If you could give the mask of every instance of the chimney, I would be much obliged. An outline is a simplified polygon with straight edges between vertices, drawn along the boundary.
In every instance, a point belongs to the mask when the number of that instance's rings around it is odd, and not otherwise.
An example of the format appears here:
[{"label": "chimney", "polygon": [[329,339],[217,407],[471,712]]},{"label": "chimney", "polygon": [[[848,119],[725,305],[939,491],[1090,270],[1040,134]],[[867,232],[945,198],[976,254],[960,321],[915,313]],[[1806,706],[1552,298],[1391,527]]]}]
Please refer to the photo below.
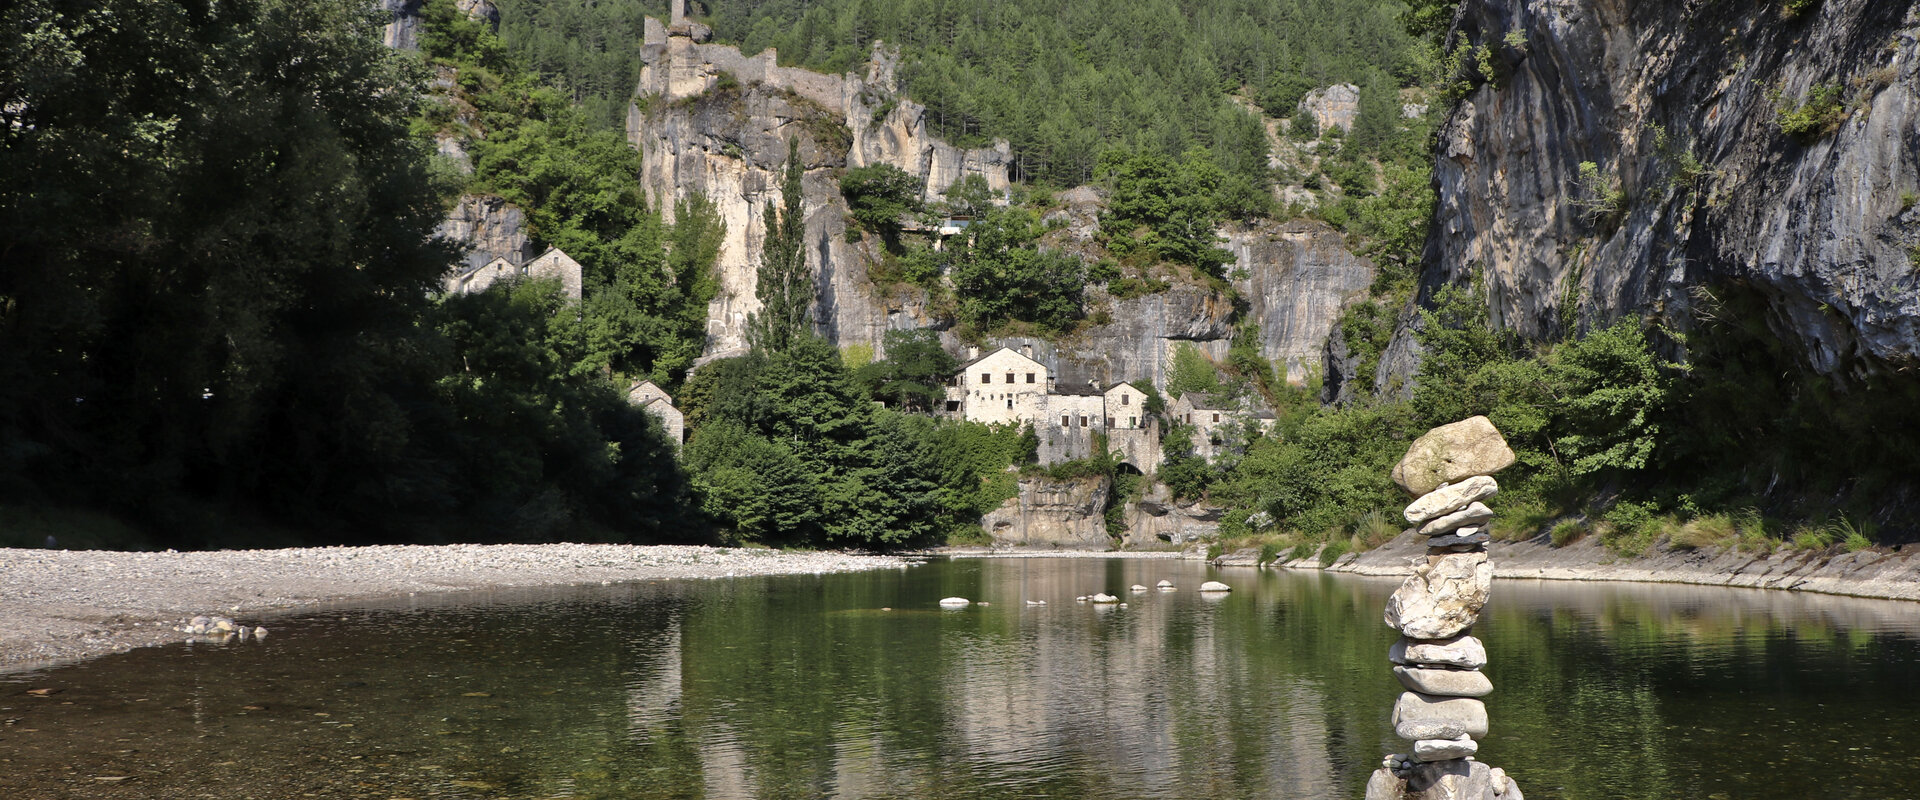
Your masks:
[{"label": "chimney", "polygon": [[1033,359],[1033,349],[1031,343],[1023,343],[1021,346],[1021,351],[1022,355],[1030,359]]},{"label": "chimney", "polygon": [[971,360],[979,358],[979,348],[976,346],[967,346],[967,358]]}]

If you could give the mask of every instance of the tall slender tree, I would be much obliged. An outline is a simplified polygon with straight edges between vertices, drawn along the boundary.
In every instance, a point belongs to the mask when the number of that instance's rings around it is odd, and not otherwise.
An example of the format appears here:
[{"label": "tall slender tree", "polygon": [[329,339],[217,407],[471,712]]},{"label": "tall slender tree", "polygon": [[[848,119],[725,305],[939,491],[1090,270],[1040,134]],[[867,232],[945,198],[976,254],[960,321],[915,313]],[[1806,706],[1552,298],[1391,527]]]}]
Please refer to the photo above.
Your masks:
[{"label": "tall slender tree", "polygon": [[763,212],[766,228],[761,264],[757,272],[756,294],[763,308],[749,319],[749,337],[752,348],[764,353],[786,352],[796,339],[811,333],[811,313],[817,290],[807,264],[804,244],[805,224],[802,208],[802,168],[799,161],[797,141],[790,138],[782,188],[783,208],[777,210],[770,200]]}]

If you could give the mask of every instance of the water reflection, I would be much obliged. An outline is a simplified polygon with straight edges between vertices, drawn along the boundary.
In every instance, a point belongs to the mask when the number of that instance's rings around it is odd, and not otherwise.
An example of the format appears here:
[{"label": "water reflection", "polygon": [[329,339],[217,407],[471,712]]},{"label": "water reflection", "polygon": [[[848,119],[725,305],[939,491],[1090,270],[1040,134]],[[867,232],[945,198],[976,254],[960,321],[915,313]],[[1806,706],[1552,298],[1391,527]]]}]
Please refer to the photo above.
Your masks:
[{"label": "water reflection", "polygon": [[[1380,608],[1395,581],[1248,570],[1217,572],[1184,561],[1030,560],[946,561],[899,572],[487,593],[332,611],[283,621],[262,645],[150,649],[47,672],[0,677],[0,796],[44,798],[437,797],[452,798],[1320,798],[1357,795],[1378,755],[1396,747],[1385,718],[1398,688],[1386,670]],[[1491,656],[1493,730],[1482,756],[1519,776],[1530,798],[1915,797],[1904,740],[1920,719],[1920,697],[1909,688],[1920,657],[1920,615],[1912,604],[1723,589],[1502,580],[1481,630]],[[1127,608],[1079,605],[1071,598],[1099,590],[1121,595]],[[992,603],[955,613],[936,610],[937,599],[956,594]],[[1231,595],[1204,598],[1192,589],[1216,576],[1234,585]],[[1183,590],[1130,595],[1125,588],[1165,578]],[[63,690],[47,698],[23,694],[29,687]]]}]

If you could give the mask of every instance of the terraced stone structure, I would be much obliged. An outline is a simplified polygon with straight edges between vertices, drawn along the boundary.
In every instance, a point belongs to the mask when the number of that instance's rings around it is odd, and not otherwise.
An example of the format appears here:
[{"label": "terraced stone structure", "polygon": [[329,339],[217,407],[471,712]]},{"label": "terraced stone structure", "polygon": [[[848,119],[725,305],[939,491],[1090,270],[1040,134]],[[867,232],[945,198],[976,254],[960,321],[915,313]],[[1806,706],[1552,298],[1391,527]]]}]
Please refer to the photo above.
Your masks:
[{"label": "terraced stone structure", "polygon": [[1394,706],[1392,720],[1396,735],[1410,743],[1409,752],[1390,754],[1368,782],[1365,800],[1525,800],[1515,782],[1502,771],[1474,760],[1479,740],[1489,733],[1489,718],[1483,700],[1495,687],[1480,670],[1488,661],[1484,645],[1470,633],[1489,597],[1494,569],[1486,551],[1487,534],[1483,527],[1493,514],[1485,502],[1499,491],[1492,474],[1514,463],[1514,455],[1497,429],[1483,416],[1436,428],[1416,440],[1393,473],[1396,484],[1415,499],[1403,513],[1418,535],[1428,537],[1428,555],[1387,601],[1383,621],[1403,635],[1387,653],[1394,675],[1406,689]]}]

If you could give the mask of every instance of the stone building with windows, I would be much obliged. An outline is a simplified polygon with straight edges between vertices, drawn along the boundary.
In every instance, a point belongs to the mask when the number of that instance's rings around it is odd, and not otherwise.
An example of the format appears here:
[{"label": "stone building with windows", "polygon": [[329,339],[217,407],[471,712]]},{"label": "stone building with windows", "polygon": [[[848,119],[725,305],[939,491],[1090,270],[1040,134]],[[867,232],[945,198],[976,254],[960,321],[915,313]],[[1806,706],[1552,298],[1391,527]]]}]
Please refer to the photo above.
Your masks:
[{"label": "stone building with windows", "polygon": [[1271,411],[1247,406],[1239,402],[1223,400],[1189,392],[1183,394],[1168,407],[1168,413],[1173,423],[1193,425],[1194,431],[1195,454],[1211,461],[1227,440],[1270,430],[1275,422],[1275,416]]},{"label": "stone building with windows", "polygon": [[564,295],[577,303],[583,296],[583,268],[579,263],[557,248],[552,248],[539,256],[517,264],[504,257],[495,258],[480,266],[455,272],[446,277],[443,284],[447,294],[478,293],[505,279],[519,277],[529,280],[558,280]]},{"label": "stone building with windows", "polygon": [[1040,441],[1040,463],[1053,464],[1093,456],[1097,436],[1105,438],[1109,452],[1120,452],[1123,462],[1142,472],[1151,471],[1161,462],[1157,423],[1144,410],[1146,393],[1124,382],[1102,388],[1094,384],[1059,384],[1048,366],[1032,357],[1031,345],[1018,351],[1004,347],[962,364],[949,384],[944,410],[946,415],[980,423],[1031,425]]},{"label": "stone building with windows", "polygon": [[683,413],[675,407],[670,396],[662,389],[650,380],[642,380],[631,386],[626,393],[627,401],[659,419],[670,440],[677,446],[684,444],[685,424]]}]

